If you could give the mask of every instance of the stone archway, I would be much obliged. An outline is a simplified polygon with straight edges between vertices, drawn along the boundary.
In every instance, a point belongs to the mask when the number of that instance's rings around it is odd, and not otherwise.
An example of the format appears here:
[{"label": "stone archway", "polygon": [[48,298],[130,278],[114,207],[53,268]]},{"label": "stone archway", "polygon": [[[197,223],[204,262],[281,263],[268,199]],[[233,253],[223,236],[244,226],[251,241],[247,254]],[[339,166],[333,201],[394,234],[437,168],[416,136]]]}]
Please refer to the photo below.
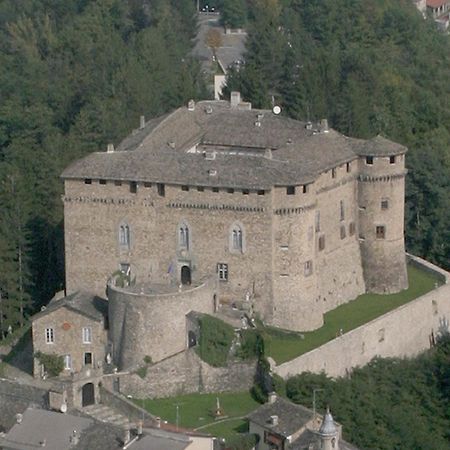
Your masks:
[{"label": "stone archway", "polygon": [[181,283],[184,285],[190,285],[191,283],[191,270],[189,266],[185,265],[181,267]]},{"label": "stone archway", "polygon": [[82,388],[82,407],[88,406],[94,404],[95,404],[95,391],[94,384],[92,383],[86,383]]}]

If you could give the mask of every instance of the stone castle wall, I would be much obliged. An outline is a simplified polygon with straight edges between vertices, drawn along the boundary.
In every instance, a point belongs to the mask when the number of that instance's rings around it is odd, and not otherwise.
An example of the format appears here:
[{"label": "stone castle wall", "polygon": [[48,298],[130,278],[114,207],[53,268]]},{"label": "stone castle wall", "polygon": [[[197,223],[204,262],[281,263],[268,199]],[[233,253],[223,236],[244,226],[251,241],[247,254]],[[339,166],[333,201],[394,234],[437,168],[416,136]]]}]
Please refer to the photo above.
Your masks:
[{"label": "stone castle wall", "polygon": [[122,370],[141,366],[145,356],[149,356],[155,362],[173,355],[186,349],[187,345],[186,314],[192,311],[210,314],[214,312],[214,297],[216,293],[216,282],[208,281],[196,287],[183,287],[181,291],[174,289],[168,293],[154,294],[132,293],[128,290],[108,285],[110,328],[110,338],[113,344],[114,361]]},{"label": "stone castle wall", "polygon": [[253,385],[256,371],[256,361],[250,362],[234,362],[223,368],[215,368],[202,361],[196,354],[194,349],[191,349],[148,367],[146,376],[143,380],[138,374],[132,374],[121,376],[120,381],[120,391],[125,394],[141,398],[158,398],[190,393],[231,392],[247,390]]},{"label": "stone castle wall", "polygon": [[436,337],[443,333],[450,333],[450,274],[419,258],[411,257],[412,262],[438,274],[445,280],[445,284],[413,301],[402,306],[321,346],[290,361],[275,367],[274,371],[285,379],[291,376],[307,371],[318,373],[323,371],[328,375],[334,377],[344,376],[355,367],[366,365],[374,356],[387,357],[407,357],[414,356],[430,347],[431,332]]}]

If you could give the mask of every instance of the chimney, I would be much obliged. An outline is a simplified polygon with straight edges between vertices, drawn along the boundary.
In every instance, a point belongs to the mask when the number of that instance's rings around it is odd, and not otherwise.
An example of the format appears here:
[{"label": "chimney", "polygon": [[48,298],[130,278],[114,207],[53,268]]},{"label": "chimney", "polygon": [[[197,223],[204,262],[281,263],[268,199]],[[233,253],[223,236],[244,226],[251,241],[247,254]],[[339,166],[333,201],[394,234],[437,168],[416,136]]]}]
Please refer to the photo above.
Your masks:
[{"label": "chimney", "polygon": [[137,426],[137,433],[139,436],[143,434],[143,423],[142,421],[138,421]]},{"label": "chimney", "polygon": [[327,119],[321,119],[320,124],[320,128],[321,132],[326,133],[328,133],[329,132],[328,123]]},{"label": "chimney", "polygon": [[127,427],[124,431],[124,445],[126,445],[131,439],[130,429],[128,428]]},{"label": "chimney", "polygon": [[312,122],[308,121],[305,126],[306,129],[308,130],[312,130]]},{"label": "chimney", "polygon": [[156,417],[156,428],[161,428],[161,419],[160,417]]},{"label": "chimney", "polygon": [[142,115],[140,117],[140,129],[143,129],[145,126],[145,117],[146,116]]},{"label": "chimney", "polygon": [[17,424],[21,424],[23,420],[23,415],[19,413],[17,414],[16,415],[16,420]]},{"label": "chimney", "polygon": [[273,391],[268,393],[268,403],[271,404],[275,403],[276,399],[277,399],[277,395],[276,392]]},{"label": "chimney", "polygon": [[114,144],[112,143],[108,143],[107,146],[107,153],[113,153],[114,151]]},{"label": "chimney", "polygon": [[278,421],[279,419],[277,415],[274,415],[270,416],[270,424],[274,426],[278,425]]},{"label": "chimney", "polygon": [[240,92],[236,91],[232,91],[231,93],[230,100],[230,106],[233,108],[237,108],[241,102],[241,96]]},{"label": "chimney", "polygon": [[192,98],[188,103],[188,110],[191,111],[195,111],[195,102]]},{"label": "chimney", "polygon": [[79,442],[79,438],[78,434],[76,430],[73,430],[72,434],[69,439],[70,445],[74,447],[76,447],[77,446]]}]

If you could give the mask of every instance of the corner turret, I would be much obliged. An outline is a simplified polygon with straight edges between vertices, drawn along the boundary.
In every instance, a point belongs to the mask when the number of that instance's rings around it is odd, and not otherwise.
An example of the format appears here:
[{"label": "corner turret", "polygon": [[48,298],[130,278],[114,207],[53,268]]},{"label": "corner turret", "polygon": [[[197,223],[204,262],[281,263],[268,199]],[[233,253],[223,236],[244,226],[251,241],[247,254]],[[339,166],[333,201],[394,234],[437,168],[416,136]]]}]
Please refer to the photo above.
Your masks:
[{"label": "corner turret", "polygon": [[325,450],[339,450],[339,433],[332,416],[328,408],[320,428],[318,432],[320,440],[320,449]]}]

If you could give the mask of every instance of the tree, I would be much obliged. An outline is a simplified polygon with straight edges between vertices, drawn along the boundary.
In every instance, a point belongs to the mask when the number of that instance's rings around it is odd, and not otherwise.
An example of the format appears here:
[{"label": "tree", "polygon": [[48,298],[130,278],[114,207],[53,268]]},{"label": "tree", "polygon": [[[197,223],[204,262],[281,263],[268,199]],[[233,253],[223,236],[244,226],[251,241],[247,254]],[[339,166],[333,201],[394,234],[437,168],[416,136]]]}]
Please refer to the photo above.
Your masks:
[{"label": "tree", "polygon": [[234,29],[239,28],[244,28],[246,21],[246,7],[245,0],[224,0],[224,1],[221,13],[222,15],[222,21],[225,26],[226,27]]}]

